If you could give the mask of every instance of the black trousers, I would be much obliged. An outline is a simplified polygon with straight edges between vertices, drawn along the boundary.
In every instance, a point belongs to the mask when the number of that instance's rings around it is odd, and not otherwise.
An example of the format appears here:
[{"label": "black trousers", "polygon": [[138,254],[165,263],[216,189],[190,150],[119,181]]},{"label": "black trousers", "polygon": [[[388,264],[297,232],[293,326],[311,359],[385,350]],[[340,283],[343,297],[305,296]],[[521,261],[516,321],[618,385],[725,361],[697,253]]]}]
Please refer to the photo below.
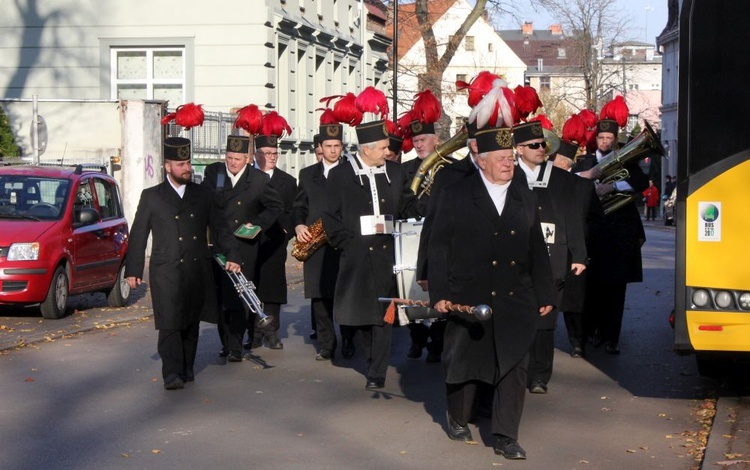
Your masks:
[{"label": "black trousers", "polygon": [[[494,389],[491,425],[493,434],[506,436],[517,440],[526,393],[528,354],[520,363],[515,366],[495,384]],[[458,384],[446,383],[448,413],[459,425],[466,425],[471,418],[472,410],[475,402],[477,389],[481,384],[475,380]]]},{"label": "black trousers", "polygon": [[583,313],[577,312],[564,312],[564,319],[569,340],[572,346],[578,347],[582,347],[584,343],[585,337],[583,319]]},{"label": "black trousers", "polygon": [[236,352],[241,352],[243,339],[246,329],[250,331],[250,335],[252,338],[252,329],[254,325],[252,322],[248,322],[247,313],[244,309],[232,309],[228,310],[221,310],[217,326],[219,335],[224,349]]},{"label": "black trousers", "polygon": [[361,335],[364,353],[367,362],[366,373],[366,377],[376,379],[385,378],[388,366],[390,355],[393,324],[384,323],[383,325],[368,325],[356,327]]},{"label": "black trousers", "polygon": [[446,325],[446,321],[442,320],[432,321],[429,327],[423,323],[411,322],[408,325],[411,340],[413,344],[416,344],[422,348],[427,347],[428,351],[439,355],[442,354],[444,347],[444,333]]},{"label": "black trousers", "polygon": [[545,329],[543,330],[537,330],[536,335],[529,352],[528,381],[528,386],[531,386],[532,382],[536,381],[540,381],[545,384],[549,383],[552,374],[554,354],[554,330]]},{"label": "black trousers", "polygon": [[610,342],[619,342],[625,302],[627,283],[623,282],[616,282],[599,279],[592,279],[596,276],[588,276],[589,281],[587,288],[584,312],[584,329],[587,336],[592,336],[596,331],[603,341]]},{"label": "black trousers", "polygon": [[[280,327],[280,316],[281,304],[275,303],[263,302],[263,310],[266,315],[272,319],[264,328],[260,328],[256,325],[254,330],[255,334],[262,334],[266,336],[269,336],[278,331]],[[252,321],[257,323],[258,319],[257,315],[253,315]]]},{"label": "black trousers", "polygon": [[311,301],[311,310],[315,322],[318,340],[321,350],[326,349],[326,350],[335,351],[337,343],[333,317],[333,298],[313,298]]},{"label": "black trousers", "polygon": [[194,375],[194,366],[197,349],[199,330],[199,322],[196,322],[184,329],[159,329],[158,336],[157,351],[161,358],[162,362],[162,374],[164,378],[176,374],[181,376]]}]

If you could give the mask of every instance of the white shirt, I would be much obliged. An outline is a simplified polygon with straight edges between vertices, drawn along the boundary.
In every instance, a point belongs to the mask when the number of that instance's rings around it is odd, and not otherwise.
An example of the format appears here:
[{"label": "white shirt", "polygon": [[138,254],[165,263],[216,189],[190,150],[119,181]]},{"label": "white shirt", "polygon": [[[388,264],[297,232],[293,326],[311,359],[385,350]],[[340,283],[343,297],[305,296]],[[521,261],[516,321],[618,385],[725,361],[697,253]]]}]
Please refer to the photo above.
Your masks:
[{"label": "white shirt", "polygon": [[175,185],[171,178],[167,178],[168,182],[177,193],[181,200],[184,196],[186,189],[186,185],[182,185],[176,186]]},{"label": "white shirt", "polygon": [[480,171],[481,177],[497,210],[499,216],[501,215],[505,204],[509,182],[502,184],[491,183],[485,176],[484,172]]},{"label": "white shirt", "polygon": [[322,160],[324,172],[324,177],[327,178],[329,173],[331,169],[335,167],[339,164],[338,160],[332,164],[327,162],[326,160]]},{"label": "white shirt", "polygon": [[532,171],[523,160],[519,158],[518,161],[518,166],[525,174],[528,182],[537,181],[541,170],[541,166],[537,165]]},{"label": "white shirt", "polygon": [[235,187],[238,182],[244,173],[244,172],[247,167],[247,165],[246,165],[242,167],[242,168],[236,175],[232,175],[230,171],[227,168],[227,174],[229,178],[232,183],[232,187]]}]

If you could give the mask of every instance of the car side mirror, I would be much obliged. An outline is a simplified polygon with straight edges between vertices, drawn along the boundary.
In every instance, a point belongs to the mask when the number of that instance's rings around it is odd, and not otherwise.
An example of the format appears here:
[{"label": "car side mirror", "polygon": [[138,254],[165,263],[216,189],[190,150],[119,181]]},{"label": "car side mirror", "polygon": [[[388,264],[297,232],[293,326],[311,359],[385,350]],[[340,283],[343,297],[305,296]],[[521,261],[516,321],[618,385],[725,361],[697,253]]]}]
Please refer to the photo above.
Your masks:
[{"label": "car side mirror", "polygon": [[92,208],[82,208],[79,213],[75,214],[77,215],[76,219],[74,223],[78,226],[88,225],[96,223],[100,220],[99,212]]}]

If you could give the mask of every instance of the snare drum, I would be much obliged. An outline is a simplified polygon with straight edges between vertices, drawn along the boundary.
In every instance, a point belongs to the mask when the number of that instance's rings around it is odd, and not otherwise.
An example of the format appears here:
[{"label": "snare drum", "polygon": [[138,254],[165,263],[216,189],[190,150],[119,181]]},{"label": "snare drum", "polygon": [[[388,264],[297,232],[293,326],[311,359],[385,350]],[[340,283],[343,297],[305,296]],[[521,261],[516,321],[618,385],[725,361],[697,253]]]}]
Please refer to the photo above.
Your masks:
[{"label": "snare drum", "polygon": [[[394,221],[394,229],[395,265],[393,269],[396,279],[399,297],[417,300],[429,301],[429,293],[423,290],[417,283],[417,263],[419,242],[424,220],[407,219]],[[407,307],[399,306],[400,313],[405,313],[409,317],[412,312],[416,317],[425,318],[426,312],[435,313],[432,309],[421,307]]]}]

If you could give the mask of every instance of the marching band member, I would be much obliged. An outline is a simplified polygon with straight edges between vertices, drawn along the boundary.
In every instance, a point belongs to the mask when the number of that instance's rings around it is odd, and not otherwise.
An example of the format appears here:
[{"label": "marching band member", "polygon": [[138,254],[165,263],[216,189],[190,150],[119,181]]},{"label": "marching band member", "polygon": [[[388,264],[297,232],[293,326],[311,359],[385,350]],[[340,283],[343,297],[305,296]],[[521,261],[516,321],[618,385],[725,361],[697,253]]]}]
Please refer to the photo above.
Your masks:
[{"label": "marching band member", "polygon": [[[488,304],[493,310],[492,318],[484,323],[465,313],[448,312],[444,353],[448,415],[448,435],[453,440],[473,440],[468,425],[474,403],[475,391],[480,382],[494,385],[492,432],[495,436],[494,452],[508,459],[524,459],[527,455],[517,441],[526,390],[528,352],[536,332],[537,318],[551,312],[554,298],[551,270],[538,215],[536,195],[525,185],[513,180],[514,168],[513,145],[510,126],[514,123],[510,111],[491,120],[488,113],[475,114],[469,117],[482,129],[477,134],[479,172],[442,189],[430,239],[428,270],[430,297],[436,310],[447,314],[448,302],[469,305]],[[487,106],[494,108],[502,89],[485,96]]]},{"label": "marching band member", "polygon": [[148,236],[152,234],[152,250],[149,271],[155,326],[158,331],[157,351],[162,361],[162,372],[165,390],[183,389],[185,383],[194,381],[194,365],[197,349],[200,321],[216,322],[217,312],[216,292],[214,288],[212,265],[214,261],[208,247],[206,233],[210,226],[215,242],[227,257],[225,269],[238,273],[241,268],[237,244],[215,201],[211,191],[192,182],[191,143],[187,138],[171,137],[164,140],[164,166],[166,177],[162,183],[146,189],[142,192],[130,234],[129,249],[125,272],[126,280],[133,290],[142,280]]},{"label": "marching band member", "polygon": [[393,232],[393,218],[406,218],[420,215],[421,204],[409,189],[402,165],[384,159],[390,141],[384,119],[388,112],[387,100],[382,92],[368,86],[357,98],[357,107],[362,113],[375,114],[381,119],[357,124],[358,152],[349,161],[332,169],[326,189],[327,206],[323,216],[323,226],[332,246],[342,251],[335,292],[334,315],[338,324],[352,326],[360,332],[367,363],[365,375],[367,390],[384,388],[391,344],[392,325],[384,321],[385,306],[378,301],[378,297],[393,297],[396,290],[395,276],[393,270],[395,259]]}]

